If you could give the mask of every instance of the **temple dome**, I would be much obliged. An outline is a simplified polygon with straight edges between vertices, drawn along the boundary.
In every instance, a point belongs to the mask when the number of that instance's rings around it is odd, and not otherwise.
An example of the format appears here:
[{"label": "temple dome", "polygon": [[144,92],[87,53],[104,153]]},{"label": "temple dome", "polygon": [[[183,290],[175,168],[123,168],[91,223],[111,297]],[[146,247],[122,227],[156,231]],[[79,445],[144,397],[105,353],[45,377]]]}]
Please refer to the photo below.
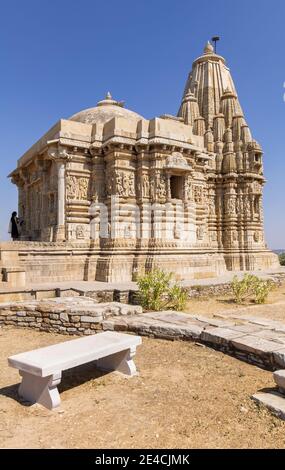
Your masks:
[{"label": "temple dome", "polygon": [[114,100],[109,92],[104,100],[98,102],[96,107],[86,109],[79,112],[70,117],[69,120],[75,121],[88,124],[93,124],[97,123],[104,124],[110,120],[115,117],[123,117],[129,120],[137,122],[145,118],[138,114],[128,109],[124,108],[124,103]]}]

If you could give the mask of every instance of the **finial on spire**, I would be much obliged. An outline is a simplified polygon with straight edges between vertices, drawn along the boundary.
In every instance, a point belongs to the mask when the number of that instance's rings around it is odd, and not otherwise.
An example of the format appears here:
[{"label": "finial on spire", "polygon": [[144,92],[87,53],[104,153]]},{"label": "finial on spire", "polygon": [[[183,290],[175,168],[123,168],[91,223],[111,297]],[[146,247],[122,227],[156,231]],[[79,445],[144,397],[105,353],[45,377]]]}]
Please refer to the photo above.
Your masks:
[{"label": "finial on spire", "polygon": [[212,54],[214,51],[214,49],[211,43],[209,42],[211,41],[208,41],[204,49],[204,54]]},{"label": "finial on spire", "polygon": [[124,107],[124,102],[122,101],[118,101],[114,99],[113,98],[110,92],[108,91],[106,95],[105,99],[102,100],[97,103],[97,106],[102,106],[111,105],[115,106]]}]

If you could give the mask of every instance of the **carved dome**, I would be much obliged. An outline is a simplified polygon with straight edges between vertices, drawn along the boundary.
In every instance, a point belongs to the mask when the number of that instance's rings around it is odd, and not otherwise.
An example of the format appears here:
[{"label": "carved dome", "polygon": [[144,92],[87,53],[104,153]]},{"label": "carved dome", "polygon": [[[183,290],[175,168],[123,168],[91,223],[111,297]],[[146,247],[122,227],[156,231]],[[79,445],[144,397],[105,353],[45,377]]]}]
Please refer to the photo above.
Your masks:
[{"label": "carved dome", "polygon": [[110,120],[115,117],[123,117],[129,120],[137,122],[145,118],[130,110],[124,108],[124,103],[113,100],[111,95],[112,94],[108,93],[105,99],[99,102],[96,107],[86,109],[79,112],[75,114],[69,118],[70,120],[84,123],[89,124],[93,124],[97,123],[104,124]]}]

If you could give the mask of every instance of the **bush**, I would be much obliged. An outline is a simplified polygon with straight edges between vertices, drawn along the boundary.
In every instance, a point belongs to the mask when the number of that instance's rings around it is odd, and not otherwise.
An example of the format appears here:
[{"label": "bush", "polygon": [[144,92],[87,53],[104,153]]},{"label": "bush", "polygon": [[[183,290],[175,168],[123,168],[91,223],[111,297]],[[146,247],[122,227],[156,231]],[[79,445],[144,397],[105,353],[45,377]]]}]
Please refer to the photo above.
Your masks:
[{"label": "bush", "polygon": [[255,284],[255,292],[254,290],[255,296],[254,300],[256,304],[261,304],[265,302],[268,296],[270,291],[273,289],[274,285],[271,281],[267,280],[267,281],[258,279],[260,280]]},{"label": "bush", "polygon": [[285,266],[285,252],[281,253],[279,255],[279,261],[281,266]]},{"label": "bush", "polygon": [[182,310],[185,306],[188,296],[186,290],[182,288],[177,284],[172,284],[171,286],[172,273],[167,273],[159,269],[154,269],[154,270],[142,276],[139,276],[137,281],[139,289],[139,297],[141,305],[147,310],[162,311],[160,310],[167,309]]},{"label": "bush", "polygon": [[186,290],[180,287],[180,286],[176,284],[169,288],[168,294],[169,302],[169,307],[175,310],[180,311],[184,309],[188,298],[188,294]]},{"label": "bush", "polygon": [[246,300],[246,298],[250,296],[251,292],[250,291],[251,278],[252,276],[246,273],[242,280],[239,280],[237,276],[235,275],[231,283],[231,287],[234,297],[235,302],[239,304]]},{"label": "bush", "polygon": [[246,300],[251,298],[255,303],[260,304],[265,302],[267,298],[269,293],[272,289],[274,285],[271,280],[263,280],[254,275],[249,274],[245,274],[243,279],[239,280],[237,276],[234,276],[231,285],[232,290],[234,297],[236,303],[240,304]]}]

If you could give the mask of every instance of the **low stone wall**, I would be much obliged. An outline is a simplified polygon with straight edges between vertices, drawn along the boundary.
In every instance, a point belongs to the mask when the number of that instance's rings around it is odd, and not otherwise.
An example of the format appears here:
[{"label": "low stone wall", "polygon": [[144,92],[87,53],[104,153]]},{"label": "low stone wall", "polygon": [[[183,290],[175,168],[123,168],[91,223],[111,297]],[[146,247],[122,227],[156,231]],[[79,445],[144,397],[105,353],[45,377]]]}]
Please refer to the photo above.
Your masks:
[{"label": "low stone wall", "polygon": [[[227,282],[222,284],[202,285],[194,285],[185,288],[188,292],[189,298],[197,298],[218,296],[222,296],[232,294],[231,283]],[[277,286],[280,286],[285,278],[279,277],[274,277],[270,278],[271,282]]]},{"label": "low stone wall", "polygon": [[221,296],[228,295],[232,292],[231,287],[229,283],[224,283],[226,284],[208,285],[200,285],[188,287],[186,288],[188,292],[189,298],[199,298],[206,297]]},{"label": "low stone wall", "polygon": [[248,316],[248,320],[221,319],[211,318],[180,312],[166,311],[164,312],[150,312],[135,316],[110,318],[103,322],[103,329],[135,333],[139,335],[170,340],[193,341],[236,357],[244,361],[269,370],[285,369],[285,327],[283,323],[272,320],[252,317]]},{"label": "low stone wall", "polygon": [[4,303],[0,304],[0,325],[10,325],[20,327],[27,327],[42,331],[54,332],[58,333],[76,335],[86,335],[93,334],[103,329],[102,322],[110,317],[138,314],[142,312],[142,308],[139,306],[126,305],[118,302],[106,303],[98,303],[92,299],[84,297],[66,297],[39,301]]}]

